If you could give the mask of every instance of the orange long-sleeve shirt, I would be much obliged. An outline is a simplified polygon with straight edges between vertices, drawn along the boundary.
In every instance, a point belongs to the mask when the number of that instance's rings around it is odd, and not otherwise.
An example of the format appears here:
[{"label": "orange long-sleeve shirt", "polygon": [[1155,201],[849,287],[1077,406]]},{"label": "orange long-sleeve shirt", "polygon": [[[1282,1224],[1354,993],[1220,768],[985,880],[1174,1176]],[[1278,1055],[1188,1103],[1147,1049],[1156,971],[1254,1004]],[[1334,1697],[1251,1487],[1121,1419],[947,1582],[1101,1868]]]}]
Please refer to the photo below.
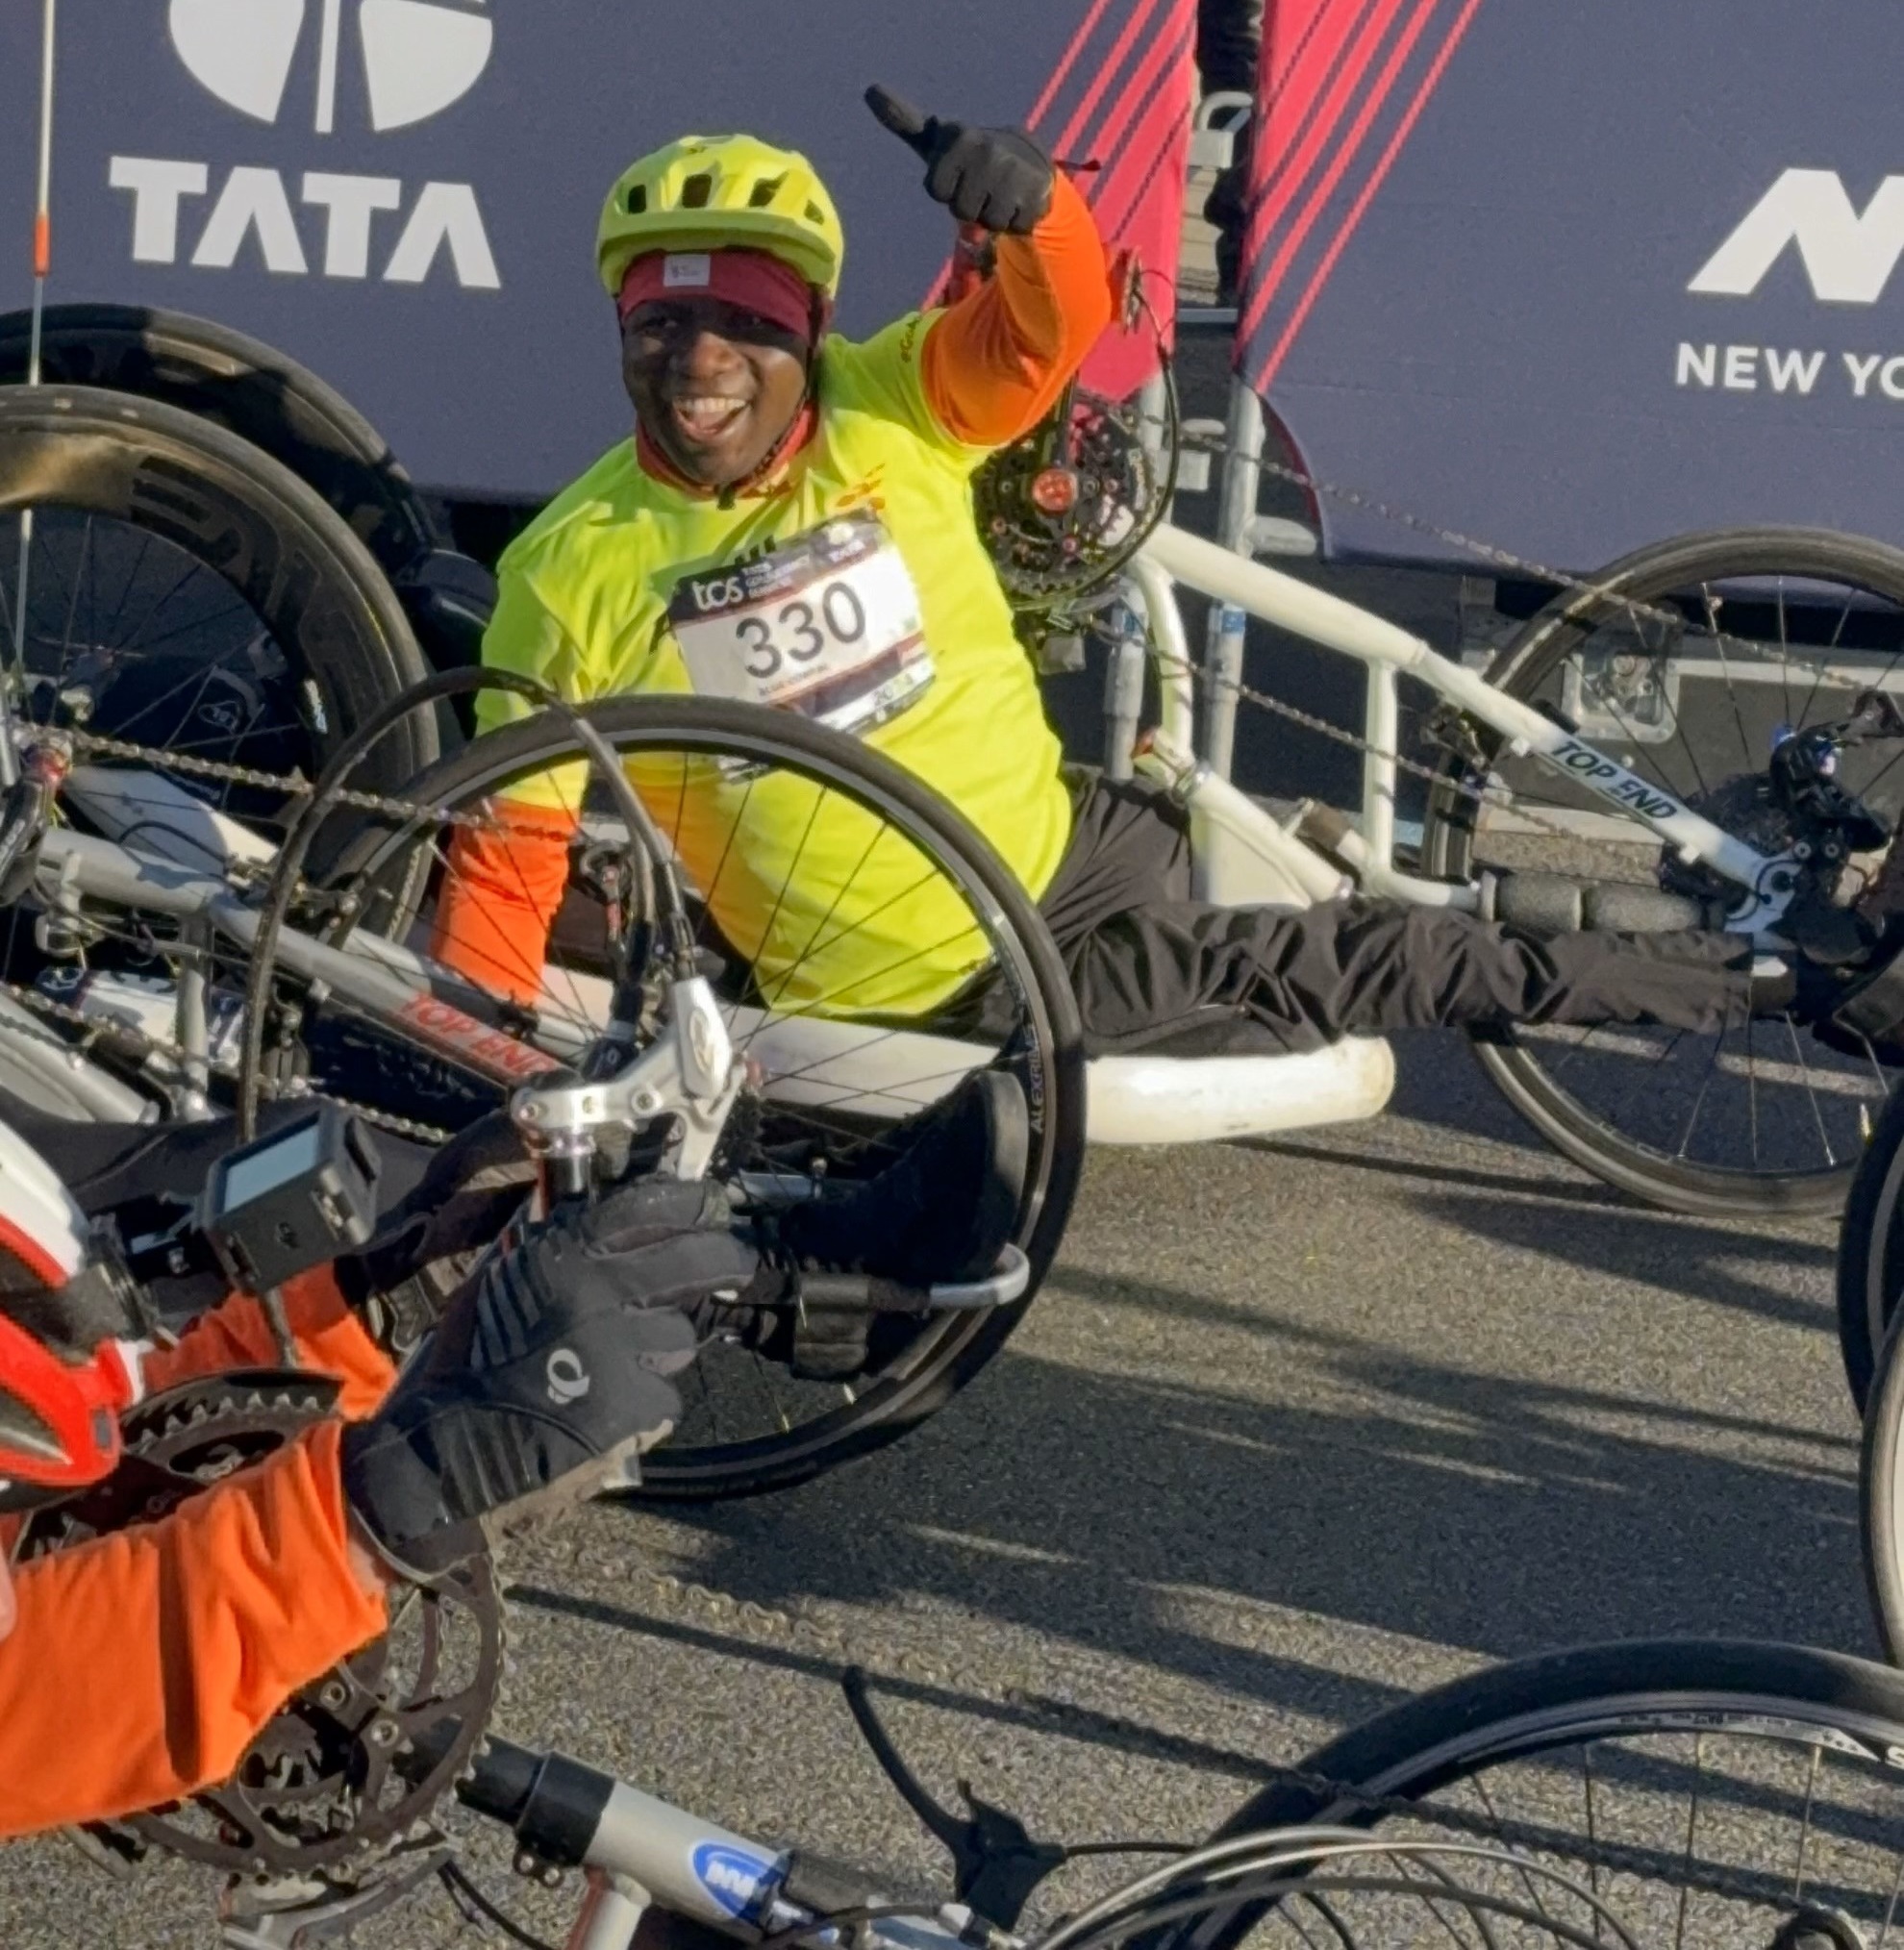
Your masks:
[{"label": "orange long-sleeve shirt", "polygon": [[[340,1422],[325,1421],[263,1462],[196,1496],[168,1517],[28,1564],[15,1573],[13,1631],[0,1642],[0,1838],[119,1815],[177,1799],[228,1777],[250,1740],[288,1697],[386,1629],[386,1607],[354,1567],[338,1462]],[[367,1414],[387,1391],[394,1373],[324,1270],[289,1284],[285,1308],[302,1365],[341,1380],[344,1415]],[[262,1308],[240,1295],[196,1323],[176,1347],[149,1357],[144,1378],[154,1391],[227,1369],[279,1365],[276,1344]]]},{"label": "orange long-sleeve shirt", "polygon": [[[1029,236],[997,238],[994,275],[930,322],[919,360],[926,403],[942,429],[968,446],[1004,446],[1032,429],[1049,410],[1111,320],[1113,306],[1103,244],[1085,200],[1062,173],[1055,183],[1051,209]],[[489,988],[530,1003],[538,996],[546,945],[566,880],[566,847],[576,823],[571,815],[513,803],[491,831],[462,827],[454,839],[431,947],[435,959]]]}]

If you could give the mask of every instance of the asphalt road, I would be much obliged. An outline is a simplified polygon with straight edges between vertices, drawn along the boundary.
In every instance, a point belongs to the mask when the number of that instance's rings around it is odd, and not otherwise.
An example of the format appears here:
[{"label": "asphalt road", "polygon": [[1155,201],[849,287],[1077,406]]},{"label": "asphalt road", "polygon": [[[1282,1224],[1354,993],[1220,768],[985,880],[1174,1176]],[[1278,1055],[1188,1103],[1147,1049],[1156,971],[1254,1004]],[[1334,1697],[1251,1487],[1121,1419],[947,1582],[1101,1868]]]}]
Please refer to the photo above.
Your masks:
[{"label": "asphalt road", "polygon": [[[1407,1040],[1397,1104],[1386,1118],[1258,1148],[1094,1154],[1061,1269],[1006,1355],[941,1415],[896,1449],[772,1501],[667,1514],[594,1507],[511,1561],[515,1673],[500,1728],[523,1742],[560,1745],[744,1831],[930,1875],[938,1859],[859,1745],[837,1685],[847,1662],[870,1668],[903,1746],[942,1794],[962,1776],[1054,1836],[1198,1835],[1238,1802],[1261,1771],[1407,1690],[1484,1662],[1583,1638],[1672,1632],[1773,1636],[1870,1652],[1856,1544],[1856,1430],[1831,1334],[1829,1229],[1722,1226],[1641,1211],[1582,1178],[1524,1137],[1451,1037]],[[12,1950],[213,1942],[210,1883],[176,1865],[115,1886],[53,1840],[0,1856],[0,1943]],[[418,1950],[458,1940],[459,1918],[434,1894],[357,1939]],[[560,1901],[536,1899],[527,1910],[559,1934]]]}]

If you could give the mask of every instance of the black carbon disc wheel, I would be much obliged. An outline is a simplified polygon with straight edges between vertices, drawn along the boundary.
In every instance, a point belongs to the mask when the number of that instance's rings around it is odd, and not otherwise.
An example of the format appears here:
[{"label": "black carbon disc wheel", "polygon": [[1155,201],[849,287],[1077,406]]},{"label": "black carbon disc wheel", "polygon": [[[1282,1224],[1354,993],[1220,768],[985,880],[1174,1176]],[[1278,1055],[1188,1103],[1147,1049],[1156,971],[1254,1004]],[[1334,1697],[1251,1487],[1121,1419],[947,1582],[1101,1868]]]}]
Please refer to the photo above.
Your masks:
[{"label": "black carbon disc wheel", "polygon": [[[403,612],[375,559],[316,492],[262,451],[208,421],[169,406],[88,388],[0,388],[0,648],[22,638],[30,712],[60,717],[83,694],[93,729],[126,740],[214,760],[267,761],[260,769],[316,771],[348,733],[427,671]],[[437,755],[434,728],[418,718],[378,746],[363,779],[367,789],[391,789]],[[232,791],[180,770],[179,784],[222,807]]]},{"label": "black carbon disc wheel", "polygon": [[[319,493],[394,579],[416,565],[440,540],[428,506],[375,428],[335,388],[285,353],[232,328],[188,314],[141,307],[87,303],[49,306],[43,313],[41,359],[45,384],[116,391],[174,408],[211,422],[264,452]],[[33,317],[21,311],[0,314],[0,385],[16,385],[26,378]]]},{"label": "black carbon disc wheel", "polygon": [[[1591,577],[1592,590],[1560,596],[1521,628],[1487,673],[1502,691],[1578,727],[1594,747],[1766,855],[1782,851],[1789,836],[1755,794],[1779,734],[1846,718],[1863,689],[1904,690],[1904,553],[1880,543],[1823,531],[1764,529],[1690,536],[1640,551]],[[1593,1174],[1654,1206],[1706,1215],[1832,1214],[1842,1208],[1866,1136],[1887,1094],[1891,1075],[1873,1060],[1832,1050],[1792,1017],[1771,1017],[1711,1036],[1632,1025],[1526,1029],[1474,1044],[1482,1064],[1509,1101],[1551,1144]],[[1686,891],[1654,833],[1469,720],[1462,720],[1467,754],[1446,761],[1424,815],[1423,864],[1436,877],[1470,881],[1485,867]],[[1894,826],[1904,806],[1904,747],[1894,742],[1845,751],[1840,780]],[[1457,788],[1487,782],[1513,794],[1513,805],[1482,807]],[[1847,888],[1869,877],[1877,860],[1846,868]],[[1716,882],[1713,897],[1743,897]]]},{"label": "black carbon disc wheel", "polygon": [[[1249,1798],[1217,1833],[1224,1838],[1298,1826],[1360,1830],[1403,1842],[1433,1837],[1507,1852],[1491,1869],[1496,1898],[1516,1896],[1550,1941],[1620,1941],[1591,1926],[1608,1918],[1632,1941],[1771,1946],[1796,1916],[1823,1931],[1818,1942],[1881,1942],[1904,1868],[1904,1675],[1864,1661],[1786,1645],[1688,1640],[1609,1644],[1542,1655],[1483,1671],[1409,1700],[1332,1740]],[[1231,1950],[1244,1942],[1316,1942],[1298,1884],[1278,1902],[1213,1902],[1191,1918],[1141,1935],[1152,1950]],[[1578,1895],[1530,1894],[1535,1869],[1568,1876]]]},{"label": "black carbon disc wheel", "polygon": [[[1021,1083],[1032,1118],[1031,1146],[1015,1240],[1033,1263],[1033,1288],[1014,1305],[879,1322],[866,1370],[841,1382],[793,1378],[785,1365],[736,1342],[712,1345],[681,1385],[687,1411],[671,1441],[642,1459],[642,1497],[728,1498],[784,1488],[890,1442],[939,1409],[1005,1346],[1058,1250],[1076,1189],[1085,1145],[1084,1065],[1071,987],[1039,913],[1008,869],[964,819],[914,777],[865,745],[788,712],[693,697],[642,696],[595,704],[586,714],[626,764],[665,839],[681,852],[699,938],[738,1049],[762,1067],[760,1096],[735,1112],[714,1173],[760,1183],[782,1171],[838,1182],[873,1175],[891,1156],[882,1136],[895,1117],[937,1101],[968,1068],[1004,1067]],[[410,784],[403,797],[434,812],[401,825],[369,819],[352,853],[348,889],[360,926],[381,928],[386,888],[411,888],[421,855],[436,877],[414,941],[453,960],[460,942],[438,933],[457,869],[455,836],[472,817],[507,823],[497,808],[533,782],[564,777],[583,834],[567,852],[568,888],[545,960],[534,1026],[496,990],[491,1019],[571,1060],[599,1035],[605,1016],[605,910],[588,884],[589,848],[618,828],[612,801],[589,788],[575,735],[550,713],[488,734]],[[301,1004],[302,1044],[312,1071],[346,1096],[453,1127],[500,1105],[505,1088],[421,1055],[351,1009],[335,988]],[[877,976],[946,945],[960,973],[944,1007],[926,1016],[859,1007],[826,970],[830,952],[863,924],[879,930],[881,910],[850,922],[862,872],[878,873],[882,860],[899,862],[898,885],[932,888],[940,938],[898,939],[882,953]],[[796,885],[813,887],[814,923],[794,962],[764,984],[714,918],[737,882],[770,917],[790,911]],[[691,839],[670,782],[710,765],[739,781],[734,830]],[[780,809],[784,786],[802,793],[788,851],[769,879],[733,839],[750,804]],[[838,874],[806,864],[807,837],[844,817],[858,823]]]}]

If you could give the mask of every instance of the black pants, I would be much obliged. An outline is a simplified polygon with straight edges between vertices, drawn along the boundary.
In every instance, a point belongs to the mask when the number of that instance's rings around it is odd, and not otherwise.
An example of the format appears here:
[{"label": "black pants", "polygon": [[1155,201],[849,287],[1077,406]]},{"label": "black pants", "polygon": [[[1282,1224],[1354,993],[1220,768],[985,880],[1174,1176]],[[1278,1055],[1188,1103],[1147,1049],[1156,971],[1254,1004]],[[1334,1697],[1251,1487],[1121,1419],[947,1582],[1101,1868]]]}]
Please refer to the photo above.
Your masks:
[{"label": "black pants", "polygon": [[1481,1028],[1525,1023],[1646,1022],[1705,1034],[1741,1023],[1750,1014],[1751,944],[1726,934],[1569,934],[1544,939],[1453,910],[1357,899],[1300,911],[1220,908],[1191,901],[1190,852],[1185,815],[1167,796],[1144,784],[1081,780],[1072,843],[1040,905],[1070,973],[1091,1053],[1166,1048],[1177,1054],[1313,1050],[1347,1035],[1440,1025]]},{"label": "black pants", "polygon": [[[1235,91],[1255,94],[1263,32],[1264,0],[1197,0],[1196,59],[1204,92]],[[1205,201],[1203,215],[1218,231],[1216,253],[1220,293],[1226,300],[1235,294],[1240,278],[1242,242],[1247,217],[1250,132],[1247,128],[1238,142],[1232,166],[1221,172]]]},{"label": "black pants", "polygon": [[1257,85],[1257,69],[1263,32],[1264,0],[1197,0],[1196,62],[1205,93],[1236,91],[1254,94]]}]

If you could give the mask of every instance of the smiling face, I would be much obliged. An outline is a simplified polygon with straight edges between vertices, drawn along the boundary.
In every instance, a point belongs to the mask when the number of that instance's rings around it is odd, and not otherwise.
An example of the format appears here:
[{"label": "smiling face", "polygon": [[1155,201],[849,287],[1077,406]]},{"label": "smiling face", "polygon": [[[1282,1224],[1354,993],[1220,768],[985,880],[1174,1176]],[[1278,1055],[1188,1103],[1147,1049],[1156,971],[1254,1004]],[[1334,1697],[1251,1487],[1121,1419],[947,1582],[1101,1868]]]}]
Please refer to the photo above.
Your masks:
[{"label": "smiling face", "polygon": [[629,312],[622,325],[622,379],[643,432],[676,470],[700,487],[716,490],[743,482],[759,469],[793,423],[806,395],[810,348],[802,337],[722,299],[695,297],[642,303]]}]

